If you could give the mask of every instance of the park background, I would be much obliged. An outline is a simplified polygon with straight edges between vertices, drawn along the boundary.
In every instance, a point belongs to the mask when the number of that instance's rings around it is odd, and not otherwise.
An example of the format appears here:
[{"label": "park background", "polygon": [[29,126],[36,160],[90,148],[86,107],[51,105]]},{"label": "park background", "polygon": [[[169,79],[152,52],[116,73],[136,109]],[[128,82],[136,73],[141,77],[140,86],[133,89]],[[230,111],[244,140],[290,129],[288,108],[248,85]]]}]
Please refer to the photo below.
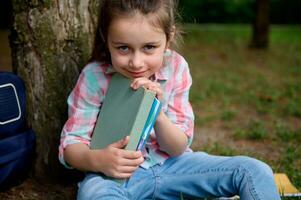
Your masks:
[{"label": "park background", "polygon": [[[196,115],[195,126],[195,136],[192,148],[198,150],[220,155],[247,155],[255,157],[269,163],[275,172],[286,173],[297,188],[301,191],[301,31],[301,12],[301,0],[269,0],[268,14],[269,14],[267,43],[258,47],[254,46],[254,22],[256,18],[256,0],[182,0],[179,5],[183,34],[183,42],[176,48],[182,53],[189,63],[193,79],[193,83],[190,95],[191,102]],[[36,177],[34,169],[23,184],[15,187],[4,193],[0,193],[0,199],[74,199],[76,185],[74,181],[58,181],[47,177],[43,179]],[[11,52],[8,39],[12,17],[12,8],[11,1],[1,1],[0,62],[0,70],[9,71],[14,71],[12,65]],[[38,131],[37,136],[42,133]]]}]

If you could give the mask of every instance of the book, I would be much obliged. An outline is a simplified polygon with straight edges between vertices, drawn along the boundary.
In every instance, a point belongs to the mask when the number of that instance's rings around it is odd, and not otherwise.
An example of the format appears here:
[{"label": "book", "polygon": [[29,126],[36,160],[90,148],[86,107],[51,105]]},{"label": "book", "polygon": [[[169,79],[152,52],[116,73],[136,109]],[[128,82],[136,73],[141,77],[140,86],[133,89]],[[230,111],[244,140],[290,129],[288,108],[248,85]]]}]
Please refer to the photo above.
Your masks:
[{"label": "book", "polygon": [[153,127],[156,120],[158,114],[161,109],[161,104],[159,100],[155,98],[152,105],[151,109],[146,122],[143,129],[138,145],[137,150],[142,150],[146,142],[147,141],[150,134],[150,132]]},{"label": "book", "polygon": [[275,173],[274,176],[278,191],[281,196],[286,197],[301,197],[301,193],[291,182],[286,174],[282,173]]},{"label": "book", "polygon": [[125,147],[126,150],[142,150],[153,126],[156,120],[156,118],[161,108],[161,104],[156,97],[155,93],[142,87],[134,91],[130,86],[131,80],[116,72],[112,77],[106,96],[104,100],[92,135],[91,144],[90,143],[91,149],[100,149],[120,140],[129,135],[130,137],[129,143]]}]

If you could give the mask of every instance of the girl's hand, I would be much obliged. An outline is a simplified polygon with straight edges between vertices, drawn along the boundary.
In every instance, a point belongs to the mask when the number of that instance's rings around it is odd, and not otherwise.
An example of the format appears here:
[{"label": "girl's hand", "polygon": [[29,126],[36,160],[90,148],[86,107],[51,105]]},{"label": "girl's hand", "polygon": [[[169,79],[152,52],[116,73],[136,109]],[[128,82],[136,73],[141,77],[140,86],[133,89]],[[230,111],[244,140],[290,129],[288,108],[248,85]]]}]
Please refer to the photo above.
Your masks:
[{"label": "girl's hand", "polygon": [[[144,159],[140,151],[130,151],[122,149],[129,141],[129,136],[127,136],[127,137],[119,141],[108,146],[104,149],[101,150],[97,152],[94,153],[98,154],[94,156],[95,169],[98,169],[107,176],[115,178],[129,178],[132,174],[139,166],[139,165],[143,163]],[[99,153],[102,152],[101,154]]]},{"label": "girl's hand", "polygon": [[131,84],[131,87],[135,90],[136,90],[141,87],[145,87],[145,88],[154,92],[155,92],[157,97],[159,101],[163,100],[163,91],[160,84],[158,82],[154,82],[144,77],[138,77],[140,78],[135,78]]}]

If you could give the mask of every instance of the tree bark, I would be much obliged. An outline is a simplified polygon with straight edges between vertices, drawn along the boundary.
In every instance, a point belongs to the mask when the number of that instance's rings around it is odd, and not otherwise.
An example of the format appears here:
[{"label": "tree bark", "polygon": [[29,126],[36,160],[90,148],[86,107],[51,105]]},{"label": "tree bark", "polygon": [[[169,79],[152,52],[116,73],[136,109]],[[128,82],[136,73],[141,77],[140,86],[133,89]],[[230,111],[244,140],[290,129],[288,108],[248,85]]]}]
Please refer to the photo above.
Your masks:
[{"label": "tree bark", "polygon": [[50,179],[60,176],[61,167],[58,161],[58,148],[61,129],[67,118],[67,108],[66,99],[77,79],[79,73],[81,69],[87,61],[91,53],[98,15],[99,0],[89,0],[85,1],[75,0],[12,0],[13,12],[13,25],[11,29],[10,43],[12,50],[12,59],[13,71],[22,77],[25,83],[27,92],[27,120],[29,125],[35,131],[37,138],[37,146],[36,148],[37,156],[34,169],[34,176],[40,179]]},{"label": "tree bark", "polygon": [[255,19],[253,25],[253,35],[251,45],[251,47],[258,48],[267,48],[269,43],[269,14],[270,4],[269,0],[256,0],[255,7]]}]

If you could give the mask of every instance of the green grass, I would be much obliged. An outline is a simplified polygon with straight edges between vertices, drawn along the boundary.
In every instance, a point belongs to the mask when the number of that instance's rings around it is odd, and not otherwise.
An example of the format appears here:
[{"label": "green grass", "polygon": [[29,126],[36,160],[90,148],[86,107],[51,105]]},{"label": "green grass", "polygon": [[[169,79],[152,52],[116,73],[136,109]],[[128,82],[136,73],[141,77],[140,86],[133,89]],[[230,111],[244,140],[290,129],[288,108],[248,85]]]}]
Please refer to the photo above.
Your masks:
[{"label": "green grass", "polygon": [[252,140],[259,140],[266,139],[268,136],[268,132],[265,127],[263,122],[259,121],[255,121],[251,120],[246,128],[240,128],[236,129],[234,133],[234,137],[237,139],[242,139],[244,138]]},{"label": "green grass", "polygon": [[[195,25],[189,24],[184,26],[185,35],[183,45],[180,51],[188,61],[193,78],[193,83],[190,97],[196,116],[196,137],[201,138],[202,143],[196,143],[193,147],[197,150],[202,150],[215,154],[228,155],[245,154],[261,159],[271,165],[275,172],[287,173],[294,184],[301,190],[301,66],[301,26],[272,26],[270,34],[270,45],[268,50],[257,50],[248,48],[251,36],[251,26],[247,25]],[[214,131],[219,130],[224,134],[214,140],[210,139],[210,130]],[[252,146],[256,145],[256,150]],[[203,129],[207,130],[204,134]]]}]

